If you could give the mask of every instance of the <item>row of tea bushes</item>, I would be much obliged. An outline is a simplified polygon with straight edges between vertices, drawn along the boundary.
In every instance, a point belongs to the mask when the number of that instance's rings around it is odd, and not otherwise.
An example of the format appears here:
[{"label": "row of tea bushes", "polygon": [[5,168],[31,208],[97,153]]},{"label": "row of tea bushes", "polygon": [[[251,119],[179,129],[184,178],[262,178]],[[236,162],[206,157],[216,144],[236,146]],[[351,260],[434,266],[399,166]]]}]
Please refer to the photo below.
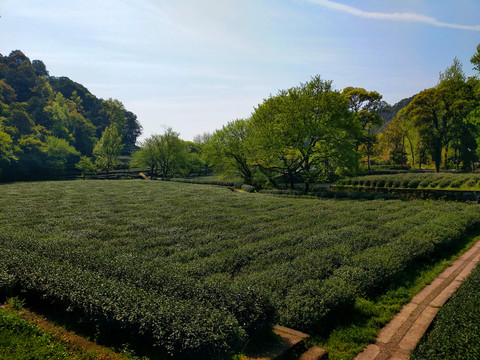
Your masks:
[{"label": "row of tea bushes", "polygon": [[142,290],[126,282],[102,276],[95,272],[80,269],[79,267],[45,258],[36,254],[17,250],[4,245],[0,247],[2,273],[15,274],[6,285],[11,289],[19,288],[27,291],[28,294],[65,308],[70,312],[82,314],[97,327],[105,331],[130,333],[135,337],[142,336],[153,345],[173,355],[194,354],[208,356],[240,349],[247,335],[234,316],[224,309],[201,305],[193,298],[189,300],[181,300],[168,294]]},{"label": "row of tea bushes", "polygon": [[0,186],[0,291],[23,289],[36,296],[69,309],[106,329],[121,328],[133,334],[141,334],[152,343],[177,358],[183,356],[211,358],[240,348],[245,340],[272,326],[276,322],[306,331],[319,324],[327,317],[351,305],[359,294],[379,294],[409,266],[453,244],[470,230],[480,225],[480,207],[456,203],[384,201],[320,200],[233,192],[213,187],[169,182],[119,181],[79,181],[8,184]]},{"label": "row of tea bushes", "polygon": [[344,179],[337,182],[338,185],[344,185],[387,188],[438,189],[452,189],[475,190],[480,190],[480,175],[474,174],[440,173],[405,173],[407,174],[385,175],[370,175]]},{"label": "row of tea bushes", "polygon": [[468,278],[441,309],[434,320],[431,330],[424,336],[417,346],[412,355],[411,360],[441,360],[446,359],[467,360],[480,359],[480,268],[477,267]]}]

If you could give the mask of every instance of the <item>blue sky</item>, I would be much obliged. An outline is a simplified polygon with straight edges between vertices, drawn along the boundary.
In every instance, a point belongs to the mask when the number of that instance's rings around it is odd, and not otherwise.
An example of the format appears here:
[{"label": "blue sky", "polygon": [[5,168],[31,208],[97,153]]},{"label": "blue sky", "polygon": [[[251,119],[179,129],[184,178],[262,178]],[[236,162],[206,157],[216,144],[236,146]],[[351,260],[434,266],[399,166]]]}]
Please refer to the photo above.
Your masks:
[{"label": "blue sky", "polygon": [[459,58],[467,75],[474,75],[469,60],[480,41],[480,0],[472,0],[194,0],[0,0],[0,53],[7,56],[12,50],[21,49],[29,58],[43,60],[52,76],[66,76],[82,84],[98,97],[117,99],[137,115],[144,128],[143,138],[171,127],[187,140],[206,131],[212,132],[233,119],[249,117],[255,106],[271,94],[307,81],[316,74],[333,81],[335,89],[356,86],[380,92],[390,104],[437,84],[439,72],[451,65],[455,56]]}]

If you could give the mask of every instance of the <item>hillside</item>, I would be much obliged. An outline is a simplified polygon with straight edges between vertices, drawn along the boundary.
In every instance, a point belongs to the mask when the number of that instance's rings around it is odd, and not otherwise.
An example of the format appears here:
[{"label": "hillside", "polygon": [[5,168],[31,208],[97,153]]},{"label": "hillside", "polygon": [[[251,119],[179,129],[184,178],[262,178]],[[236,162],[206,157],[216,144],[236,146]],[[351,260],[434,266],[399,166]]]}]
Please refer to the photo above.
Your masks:
[{"label": "hillside", "polygon": [[385,124],[391,121],[401,109],[407,106],[408,106],[415,96],[415,95],[412,96],[408,98],[405,98],[396,103],[397,104],[387,106],[380,114],[380,115],[383,119],[384,123]]},{"label": "hillside", "polygon": [[127,110],[120,101],[111,99],[106,100],[97,98],[86,87],[67,78],[50,76],[45,64],[40,60],[30,60],[22,51],[16,50],[6,56],[0,55],[0,179],[26,179],[51,177],[60,175],[75,164],[82,155],[91,156],[95,145],[106,128],[113,123],[117,124],[121,134],[124,154],[128,154],[135,149],[135,143],[142,129],[135,114]]}]

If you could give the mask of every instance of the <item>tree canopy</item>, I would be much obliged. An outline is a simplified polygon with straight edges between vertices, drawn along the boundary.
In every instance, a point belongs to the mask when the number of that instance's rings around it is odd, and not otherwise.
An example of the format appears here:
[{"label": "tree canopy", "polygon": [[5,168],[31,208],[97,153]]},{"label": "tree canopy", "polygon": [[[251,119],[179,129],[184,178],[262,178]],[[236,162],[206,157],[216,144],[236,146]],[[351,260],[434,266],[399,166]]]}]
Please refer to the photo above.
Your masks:
[{"label": "tree canopy", "polygon": [[[122,144],[126,155],[135,150],[137,137],[141,134],[142,128],[135,114],[127,110],[120,101],[113,99],[103,100],[96,97],[83,86],[65,77],[54,77],[50,75],[44,63],[40,60],[31,61],[22,51],[14,50],[7,56],[0,55],[0,180],[7,180],[55,177],[69,169],[73,169],[80,156],[92,156],[95,145],[109,125],[117,124]],[[59,156],[59,149],[69,156]]]}]

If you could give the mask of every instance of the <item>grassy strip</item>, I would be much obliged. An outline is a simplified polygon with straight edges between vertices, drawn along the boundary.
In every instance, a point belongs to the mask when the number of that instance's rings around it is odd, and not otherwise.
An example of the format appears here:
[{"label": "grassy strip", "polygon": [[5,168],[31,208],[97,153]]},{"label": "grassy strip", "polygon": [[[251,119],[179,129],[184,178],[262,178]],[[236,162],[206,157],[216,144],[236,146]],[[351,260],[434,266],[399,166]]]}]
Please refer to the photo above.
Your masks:
[{"label": "grassy strip", "polygon": [[[59,359],[88,360],[99,359],[101,358],[98,353],[90,351],[83,351],[69,346],[64,342],[43,331],[38,327],[22,319],[19,314],[19,310],[15,311],[10,305],[8,308],[5,306],[0,309],[0,359],[4,360],[44,359],[55,360]],[[15,302],[11,302],[15,304],[15,308],[19,309]]]},{"label": "grassy strip", "polygon": [[[329,351],[329,360],[352,360],[370,343],[374,343],[378,333],[415,295],[431,282],[445,269],[479,240],[479,236],[470,236],[459,242],[453,251],[454,255],[444,253],[435,259],[423,262],[416,267],[406,272],[401,280],[392,285],[390,289],[383,295],[374,298],[358,297],[353,310],[343,314],[339,322],[328,335],[320,335],[312,337],[310,341],[312,345],[317,345]],[[458,358],[454,356],[449,356],[445,353],[437,357],[430,357],[432,353],[432,343],[438,343],[445,340],[441,329],[437,329],[437,338],[422,347],[422,352],[428,355],[419,355],[418,359],[437,359]],[[473,304],[477,305],[476,329],[480,328],[480,314],[477,307],[480,303],[480,293],[475,292]],[[459,313],[458,309],[463,308],[463,304],[451,305],[448,316],[455,318]],[[479,269],[476,282],[477,290],[480,285],[480,271]],[[461,318],[467,318],[473,314],[462,314]],[[454,350],[450,349],[450,354],[456,355]],[[467,359],[479,359],[479,356]],[[470,285],[470,291],[475,288]],[[456,347],[456,340],[452,346]],[[468,339],[468,333],[464,336]],[[430,349],[425,351],[423,347]],[[438,339],[440,333],[441,340]]]},{"label": "grassy strip", "polygon": [[11,360],[20,359],[24,360],[29,359],[53,359],[92,360],[142,360],[133,354],[126,348],[117,353],[70,332],[23,307],[26,302],[16,297],[8,299],[6,303],[0,307],[0,359],[7,359]]}]

